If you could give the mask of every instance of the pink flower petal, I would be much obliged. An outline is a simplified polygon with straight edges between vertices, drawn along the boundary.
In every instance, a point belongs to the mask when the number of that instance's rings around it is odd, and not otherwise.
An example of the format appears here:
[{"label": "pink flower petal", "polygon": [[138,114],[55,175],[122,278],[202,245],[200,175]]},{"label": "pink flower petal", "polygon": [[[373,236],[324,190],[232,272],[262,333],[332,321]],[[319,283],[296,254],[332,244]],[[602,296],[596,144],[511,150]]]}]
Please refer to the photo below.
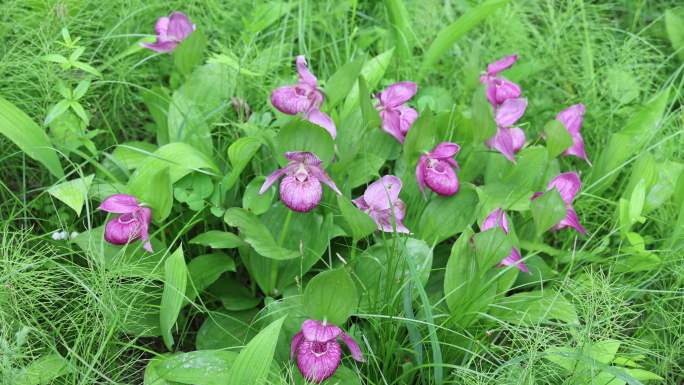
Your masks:
[{"label": "pink flower petal", "polygon": [[455,172],[451,166],[447,162],[440,160],[433,160],[428,162],[424,170],[425,184],[436,193],[443,196],[450,196],[456,194],[459,188],[459,182]]},{"label": "pink flower petal", "polygon": [[572,206],[568,205],[567,210],[566,217],[559,222],[555,227],[554,225],[554,230],[558,230],[567,227],[571,227],[575,229],[580,233],[584,235],[587,235],[587,230],[582,226],[580,222],[577,214]]},{"label": "pink flower petal", "polygon": [[579,133],[583,123],[583,119],[585,112],[585,106],[582,104],[576,104],[569,107],[557,114],[556,119],[562,123],[571,134],[577,134]]},{"label": "pink flower petal", "polygon": [[334,182],[327,174],[324,170],[317,166],[310,166],[309,168],[312,176],[316,178],[328,186],[337,194],[342,195],[341,191],[339,190]]},{"label": "pink flower petal", "polygon": [[365,201],[363,197],[364,196],[361,196],[357,198],[352,200],[352,201],[360,210],[365,212],[366,211],[370,209],[370,207]]},{"label": "pink flower petal", "polygon": [[267,177],[259,191],[259,195],[264,193],[281,177],[287,173],[287,168],[282,168],[275,171]]},{"label": "pink flower petal", "polygon": [[442,142],[436,146],[430,154],[430,157],[439,159],[444,158],[450,158],[456,155],[460,151],[460,147],[458,144],[449,142]]},{"label": "pink flower petal", "polygon": [[303,55],[298,55],[296,58],[296,64],[297,70],[299,77],[299,82],[307,84],[315,89],[317,86],[317,78],[309,71],[306,59]]},{"label": "pink flower petal", "polygon": [[524,141],[524,133],[518,128],[504,128],[498,127],[496,135],[486,141],[487,146],[500,152],[508,159],[513,162],[515,162],[514,154],[519,151]]},{"label": "pink flower petal", "polygon": [[123,245],[136,240],[140,238],[141,234],[141,225],[140,221],[136,219],[134,214],[127,213],[129,214],[123,214],[109,221],[105,226],[104,237],[107,242],[117,245]]},{"label": "pink flower petal", "polygon": [[302,327],[302,332],[306,340],[312,341],[325,342],[336,339],[343,331],[337,326],[332,324],[324,324],[316,320],[309,319],[303,322]]},{"label": "pink flower petal", "polygon": [[125,194],[115,194],[106,198],[100,205],[97,209],[112,213],[124,214],[125,213],[132,213],[138,210],[140,206],[138,200],[133,196]]},{"label": "pink flower petal", "polygon": [[170,19],[168,18],[170,17],[160,17],[157,21],[155,25],[155,31],[158,36],[166,36]]},{"label": "pink flower petal", "polygon": [[505,213],[501,208],[497,208],[488,215],[483,222],[481,230],[484,231],[497,227],[501,227],[505,234],[509,234],[509,226],[508,219]]},{"label": "pink flower petal", "polygon": [[527,106],[527,99],[523,98],[518,98],[514,99],[507,99],[496,109],[496,117],[495,119],[498,126],[503,127],[509,127],[516,123],[521,118],[525,111]]},{"label": "pink flower petal", "polygon": [[310,92],[299,85],[294,85],[292,86],[285,86],[274,89],[271,94],[271,102],[274,107],[285,114],[294,115],[311,110],[315,105],[315,100]]},{"label": "pink flower petal", "polygon": [[176,42],[180,42],[187,38],[195,29],[195,25],[191,23],[188,17],[184,13],[180,12],[173,12],[170,17],[167,28],[167,35],[174,38]]},{"label": "pink flower petal", "polygon": [[296,175],[286,175],[283,179],[280,185],[280,196],[282,201],[286,206],[294,211],[301,212],[306,212],[310,211],[318,205],[322,197],[322,186],[317,178],[310,176],[302,181],[298,180]]},{"label": "pink flower petal", "polygon": [[342,339],[349,349],[353,359],[359,362],[365,362],[363,355],[359,346],[353,338],[347,334],[343,332],[341,336]]},{"label": "pink flower petal", "polygon": [[305,340],[299,346],[297,353],[297,366],[304,377],[309,381],[320,383],[333,375],[340,364],[342,351],[340,346],[335,340],[324,342]]},{"label": "pink flower petal", "polygon": [[335,124],[331,118],[326,114],[322,112],[316,108],[314,108],[305,113],[304,118],[312,123],[313,123],[322,127],[329,132],[333,139],[337,138],[336,137],[336,128]]},{"label": "pink flower petal", "polygon": [[501,72],[508,69],[514,65],[518,58],[517,54],[512,54],[514,55],[507,56],[492,63],[487,66],[487,74],[491,76],[497,76]]},{"label": "pink flower petal", "polygon": [[303,340],[303,334],[300,330],[300,332],[296,333],[293,338],[291,344],[291,352],[290,359],[292,360],[299,347],[299,346]]},{"label": "pink flower petal", "polygon": [[396,108],[395,110],[399,112],[400,116],[400,120],[399,129],[403,137],[405,137],[415,121],[418,117],[418,112],[414,109],[406,105],[403,105]]},{"label": "pink flower petal", "polygon": [[178,43],[173,41],[161,42],[158,41],[154,43],[141,43],[141,46],[152,50],[156,52],[162,53],[166,53],[174,51],[178,44]]},{"label": "pink flower petal", "polygon": [[417,93],[417,84],[413,82],[405,81],[390,85],[386,89],[379,93],[378,98],[381,104],[386,108],[390,108],[397,107],[411,99]]},{"label": "pink flower petal", "polygon": [[402,126],[401,113],[395,110],[386,110],[388,109],[380,111],[380,115],[382,122],[382,129],[386,132],[393,136],[398,141],[403,144],[405,137],[401,130]]},{"label": "pink flower petal", "polygon": [[397,200],[402,187],[402,183],[400,179],[392,175],[386,175],[378,180],[370,184],[363,195],[365,201],[369,206],[375,210],[383,210],[388,209],[393,206],[393,202]]},{"label": "pink flower petal", "polygon": [[289,151],[284,154],[285,158],[290,161],[303,163],[308,166],[320,166],[322,162],[318,156],[311,152],[301,151]]},{"label": "pink flower petal", "polygon": [[515,99],[520,97],[521,93],[521,89],[519,85],[503,78],[495,78],[488,81],[487,86],[487,98],[492,106],[497,107],[509,99]]},{"label": "pink flower petal", "polygon": [[499,266],[511,266],[515,265],[519,269],[524,272],[529,273],[529,270],[523,262],[519,262],[522,258],[518,249],[514,247],[511,252],[511,254],[500,262]]},{"label": "pink flower petal", "polygon": [[577,173],[573,172],[568,172],[560,174],[556,177],[548,184],[547,189],[548,190],[555,188],[558,190],[561,196],[566,203],[566,204],[570,205],[575,197],[579,191],[581,187],[580,179]]}]

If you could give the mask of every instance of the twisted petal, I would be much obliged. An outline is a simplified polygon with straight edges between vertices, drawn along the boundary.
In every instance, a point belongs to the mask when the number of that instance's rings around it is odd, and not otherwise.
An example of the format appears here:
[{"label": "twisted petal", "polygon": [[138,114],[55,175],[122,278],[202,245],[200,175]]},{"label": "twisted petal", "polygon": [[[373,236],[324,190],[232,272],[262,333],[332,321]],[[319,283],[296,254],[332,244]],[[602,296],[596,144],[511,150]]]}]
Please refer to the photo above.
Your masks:
[{"label": "twisted petal", "polygon": [[505,213],[501,208],[497,208],[488,215],[483,222],[481,230],[484,231],[497,227],[501,227],[503,231],[507,234],[509,233],[509,226],[508,219]]},{"label": "twisted petal", "polygon": [[430,154],[430,157],[440,159],[446,158],[450,158],[456,155],[460,151],[460,147],[458,144],[449,142],[442,142],[436,146]]},{"label": "twisted petal", "polygon": [[425,184],[436,193],[443,196],[450,196],[455,194],[459,188],[459,182],[455,172],[451,165],[445,161],[439,160],[435,160],[433,165],[428,164],[424,170]]},{"label": "twisted petal", "polygon": [[579,133],[583,123],[583,119],[585,111],[585,106],[582,104],[576,104],[569,107],[562,111],[556,116],[556,120],[560,121],[566,128],[571,134],[577,134]]},{"label": "twisted petal", "polygon": [[411,233],[405,226],[402,221],[405,216],[406,207],[403,201],[396,200],[392,209],[376,210],[372,210],[368,213],[375,221],[381,231],[388,232],[394,232],[396,227],[396,232],[401,233]]},{"label": "twisted petal", "polygon": [[567,210],[566,217],[561,220],[555,227],[554,225],[554,230],[558,230],[567,227],[571,227],[577,230],[580,234],[586,235],[587,233],[586,229],[582,226],[577,215],[577,214],[572,206],[568,205],[566,208]]},{"label": "twisted petal", "polygon": [[300,85],[293,85],[291,86],[284,86],[274,89],[271,94],[271,101],[273,106],[281,112],[291,115],[306,112],[313,108],[315,104],[315,98],[313,98],[311,93],[307,93]]},{"label": "twisted petal", "polygon": [[527,106],[527,99],[523,98],[518,98],[514,99],[507,99],[497,108],[495,120],[496,120],[497,126],[504,127],[509,127],[516,123],[521,118],[525,111]]},{"label": "twisted petal", "polygon": [[567,205],[570,205],[581,187],[580,179],[577,173],[573,172],[568,172],[560,174],[551,181],[547,186],[547,190],[552,190],[550,189],[556,188]]},{"label": "twisted petal", "polygon": [[509,99],[519,98],[521,94],[521,89],[519,85],[503,78],[496,78],[489,81],[487,87],[487,99],[494,107],[498,106]]},{"label": "twisted petal", "polygon": [[425,183],[425,177],[424,170],[427,164],[428,157],[425,155],[421,155],[417,165],[416,168],[416,178],[420,191],[423,192],[425,188],[426,184]]},{"label": "twisted petal", "polygon": [[174,51],[178,44],[177,42],[171,41],[161,41],[157,40],[156,42],[152,43],[139,43],[144,47],[150,49],[156,52],[162,53],[166,53]]},{"label": "twisted petal", "polygon": [[306,340],[312,341],[325,342],[333,340],[337,338],[343,331],[337,326],[332,324],[324,324],[316,320],[309,319],[303,322],[302,327],[302,332]]},{"label": "twisted petal", "polygon": [[401,143],[403,144],[405,135],[403,134],[401,129],[402,125],[401,114],[399,111],[389,109],[385,109],[380,111],[380,115],[382,122],[382,129],[391,135]]},{"label": "twisted petal", "polygon": [[304,118],[309,121],[324,128],[332,137],[334,140],[336,137],[336,126],[331,117],[317,109],[318,108],[314,108],[305,113]]},{"label": "twisted petal", "polygon": [[589,160],[585,150],[584,143],[583,139],[579,133],[572,136],[573,141],[573,145],[563,152],[563,156],[568,156],[572,155],[580,158],[587,162],[591,166],[592,164],[590,160]]},{"label": "twisted petal", "polygon": [[393,206],[395,201],[398,200],[399,194],[402,188],[402,183],[400,179],[392,175],[386,175],[369,185],[364,194],[363,197],[366,203],[375,210],[386,210]]},{"label": "twisted petal", "polygon": [[352,201],[360,210],[365,212],[366,211],[370,209],[370,207],[365,201],[363,196],[361,196],[357,198],[352,200]]},{"label": "twisted petal", "polygon": [[286,168],[282,168],[277,170],[271,174],[267,177],[259,191],[259,194],[262,194],[268,190],[272,184],[273,184],[281,177],[286,174],[288,169]]},{"label": "twisted petal", "polygon": [[298,180],[295,175],[286,175],[283,179],[280,185],[280,196],[282,201],[286,206],[294,211],[301,212],[308,212],[317,206],[322,197],[322,187],[318,179],[310,176],[303,181]]},{"label": "twisted petal", "polygon": [[132,213],[138,210],[140,206],[136,198],[133,196],[125,194],[115,194],[106,198],[100,205],[98,209],[108,212],[121,214],[128,213]]},{"label": "twisted petal", "polygon": [[300,330],[300,332],[296,333],[293,338],[291,344],[291,352],[290,359],[293,359],[295,354],[297,351],[303,339],[303,334]]},{"label": "twisted petal", "polygon": [[296,64],[299,80],[301,83],[305,83],[314,88],[317,87],[317,78],[309,71],[305,57],[302,55],[298,55],[296,58]]},{"label": "twisted petal", "polygon": [[514,55],[507,56],[492,63],[487,66],[487,74],[491,76],[497,76],[499,72],[501,72],[513,66],[518,58],[517,54],[512,54]]},{"label": "twisted petal", "polygon": [[170,19],[168,18],[170,17],[160,17],[157,21],[155,25],[155,31],[157,35],[157,36],[161,36],[165,37],[167,34]]},{"label": "twisted petal", "polygon": [[418,116],[418,112],[414,109],[407,105],[403,105],[396,108],[400,115],[400,119],[399,130],[404,138],[408,132]]},{"label": "twisted petal", "polygon": [[308,166],[320,166],[322,162],[315,154],[311,152],[301,151],[289,151],[284,154],[285,158],[290,161],[303,163]]},{"label": "twisted petal", "polygon": [[390,85],[386,89],[379,93],[378,98],[380,102],[384,107],[389,108],[397,107],[403,104],[412,98],[417,93],[417,84],[413,82],[405,81]]},{"label": "twisted petal", "polygon": [[487,146],[500,152],[508,159],[513,162],[515,162],[514,154],[521,149],[525,139],[524,132],[519,128],[504,128],[498,127],[496,135],[486,141]]},{"label": "twisted petal", "polygon": [[518,249],[514,247],[511,252],[511,254],[502,260],[499,264],[499,266],[510,266],[515,265],[519,269],[524,272],[529,273],[529,270],[523,262],[519,262],[522,258],[520,253]]},{"label": "twisted petal", "polygon": [[173,12],[170,17],[167,27],[167,34],[170,38],[174,38],[176,42],[181,42],[191,34],[195,29],[195,25],[191,23],[188,17],[184,13],[180,12]]},{"label": "twisted petal", "polygon": [[149,235],[148,228],[152,218],[152,213],[151,209],[146,207],[142,207],[138,212],[140,219],[141,224],[140,229],[140,237],[143,242],[143,248],[149,252],[153,252],[152,246],[149,240]]},{"label": "twisted petal", "polygon": [[324,343],[315,341],[304,340],[299,346],[297,353],[297,366],[304,377],[309,381],[320,383],[334,374],[340,363],[342,351],[340,346],[335,339]]},{"label": "twisted petal", "polygon": [[358,344],[352,337],[347,334],[343,332],[340,336],[349,349],[353,359],[360,362],[365,362],[363,355]]},{"label": "twisted petal", "polygon": [[309,168],[312,176],[319,180],[331,188],[336,194],[341,195],[342,194],[332,179],[326,174],[324,170],[317,166],[310,166]]}]

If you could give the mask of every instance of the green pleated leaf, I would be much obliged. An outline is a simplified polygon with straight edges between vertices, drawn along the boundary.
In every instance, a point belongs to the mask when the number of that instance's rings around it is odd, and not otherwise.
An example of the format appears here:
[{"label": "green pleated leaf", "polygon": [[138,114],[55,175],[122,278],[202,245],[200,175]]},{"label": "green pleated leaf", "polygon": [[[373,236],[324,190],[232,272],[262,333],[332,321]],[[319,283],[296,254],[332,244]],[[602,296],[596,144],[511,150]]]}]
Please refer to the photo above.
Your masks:
[{"label": "green pleated leaf", "polygon": [[[148,365],[153,365],[154,373],[157,379],[162,379],[171,384],[177,383],[199,385],[224,385],[231,379],[231,370],[236,360],[237,356],[236,352],[220,350],[200,350],[192,352],[180,353],[152,360]],[[152,377],[149,382],[146,370],[145,385],[157,385],[165,383],[152,382]]]},{"label": "green pleated leaf", "polygon": [[352,232],[352,237],[357,240],[362,239],[371,234],[376,230],[377,226],[374,220],[367,214],[358,209],[349,199],[339,194],[337,198],[339,208],[342,215]]},{"label": "green pleated leaf", "polygon": [[491,312],[494,318],[516,324],[527,325],[535,325],[552,321],[558,321],[570,324],[576,324],[579,322],[575,307],[566,299],[561,295],[555,291],[550,289],[546,289],[542,291],[524,292],[505,297],[498,301]]},{"label": "green pleated leaf", "polygon": [[[471,186],[467,185],[462,185],[460,191],[455,195],[451,197],[447,197],[433,196],[423,212],[420,218],[418,227],[416,231],[420,238],[424,240],[430,245],[440,242],[462,231],[469,225],[475,221],[475,213],[477,208],[478,196]],[[458,215],[445,215],[445,213],[458,213]]]},{"label": "green pleated leaf", "polygon": [[44,165],[53,176],[60,178],[64,176],[64,172],[58,156],[47,134],[26,114],[4,98],[0,97],[0,133],[8,138],[23,151],[27,155]]},{"label": "green pleated leaf", "polygon": [[90,175],[85,177],[72,180],[52,186],[47,190],[50,195],[61,201],[74,210],[77,216],[80,216],[84,202],[87,198],[89,190],[95,175]]},{"label": "green pleated leaf", "polygon": [[164,264],[164,287],[160,309],[160,326],[164,343],[170,351],[175,343],[172,334],[172,329],[176,321],[185,300],[185,296],[188,271],[184,258],[182,247],[179,247],[176,251],[167,258]]},{"label": "green pleated leaf", "polygon": [[54,353],[39,358],[30,363],[29,365],[19,372],[13,384],[18,385],[39,385],[51,383],[53,380],[70,372],[69,364],[68,361],[58,354]]},{"label": "green pleated leaf", "polygon": [[201,292],[213,283],[224,273],[229,271],[233,272],[237,270],[233,258],[225,254],[219,253],[203,254],[192,259],[187,267],[191,282],[187,284],[186,295],[189,301],[193,301],[197,296]]},{"label": "green pleated leaf", "polygon": [[195,30],[194,32],[179,44],[173,52],[175,66],[181,74],[186,75],[192,73],[193,69],[201,63],[203,59],[207,44],[207,40],[201,30]]},{"label": "green pleated leaf", "polygon": [[669,38],[673,48],[677,53],[681,61],[684,61],[684,12],[673,9],[665,10],[665,24],[668,37]]},{"label": "green pleated leaf", "polygon": [[332,270],[328,270],[318,274],[309,281],[304,293],[303,304],[309,317],[320,321],[326,320],[331,323],[338,325],[344,324],[347,320],[356,310],[358,305],[359,299],[356,287],[348,272],[343,268],[339,268]]},{"label": "green pleated leaf", "polygon": [[351,90],[357,79],[364,63],[366,57],[362,56],[344,65],[327,80],[324,90],[326,97],[326,108],[332,108],[345,98]]},{"label": "green pleated leaf", "polygon": [[243,385],[247,384],[262,385],[266,382],[280,332],[285,316],[275,321],[265,328],[254,337],[239,354],[232,367],[227,385]]},{"label": "green pleated leaf", "polygon": [[[367,83],[368,89],[372,92],[384,75],[393,57],[394,52],[394,48],[391,49],[380,54],[365,62],[361,71],[360,75],[364,78]],[[358,84],[354,84],[346,99],[344,104],[342,116],[347,116],[355,107],[359,99],[359,88]]]},{"label": "green pleated leaf", "polygon": [[565,217],[567,213],[566,205],[557,189],[553,189],[546,192],[531,202],[531,209],[533,218],[537,232],[537,234],[541,234],[560,222]]},{"label": "green pleated leaf", "polygon": [[570,134],[561,122],[557,120],[552,120],[546,124],[544,130],[546,138],[547,148],[550,157],[554,158],[573,145],[572,137]]},{"label": "green pleated leaf", "polygon": [[475,250],[478,260],[478,264],[481,269],[487,269],[493,267],[510,254],[513,246],[511,238],[499,227],[496,227],[477,234],[473,237],[475,245]]},{"label": "green pleated leaf", "polygon": [[277,138],[276,154],[275,155],[279,163],[284,167],[289,161],[284,157],[285,152],[296,151],[303,151],[312,152],[322,160],[324,168],[331,162],[334,156],[334,142],[328,131],[317,125],[295,117],[293,120],[281,128]]},{"label": "green pleated leaf", "polygon": [[271,206],[275,193],[275,189],[269,189],[261,195],[259,191],[264,182],[267,177],[261,176],[257,176],[247,185],[242,197],[242,205],[244,209],[256,215],[265,214]]},{"label": "green pleated leaf", "polygon": [[240,236],[259,254],[270,259],[285,260],[299,257],[299,253],[291,250],[286,249],[278,245],[273,235],[265,225],[253,214],[241,208],[229,208],[224,215],[224,220],[229,226],[237,227],[240,231]]},{"label": "green pleated leaf", "polygon": [[216,230],[211,230],[198,235],[189,241],[190,244],[198,244],[206,246],[216,249],[227,249],[236,248],[245,245],[241,238],[235,234],[228,232]]},{"label": "green pleated leaf", "polygon": [[259,149],[261,145],[261,141],[257,138],[253,137],[242,137],[232,143],[228,149],[228,158],[230,161],[232,168],[227,180],[224,183],[224,189],[229,190],[237,182],[242,172],[246,167]]}]

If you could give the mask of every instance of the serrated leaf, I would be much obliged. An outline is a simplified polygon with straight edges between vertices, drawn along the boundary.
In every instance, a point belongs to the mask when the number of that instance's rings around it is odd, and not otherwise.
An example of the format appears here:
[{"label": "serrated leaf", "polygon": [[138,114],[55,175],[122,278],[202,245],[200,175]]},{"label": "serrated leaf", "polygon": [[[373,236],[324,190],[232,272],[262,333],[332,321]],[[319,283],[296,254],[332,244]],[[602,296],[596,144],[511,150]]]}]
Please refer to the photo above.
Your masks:
[{"label": "serrated leaf", "polygon": [[47,190],[50,195],[61,201],[75,211],[77,216],[80,216],[83,205],[88,196],[88,192],[92,183],[95,174],[81,178],[75,179],[55,185],[54,185]]},{"label": "serrated leaf", "polygon": [[167,258],[164,264],[164,287],[160,309],[160,326],[164,343],[167,349],[171,350],[174,344],[174,340],[172,334],[172,329],[176,321],[185,300],[185,296],[188,273],[187,267],[185,263],[182,246]]}]

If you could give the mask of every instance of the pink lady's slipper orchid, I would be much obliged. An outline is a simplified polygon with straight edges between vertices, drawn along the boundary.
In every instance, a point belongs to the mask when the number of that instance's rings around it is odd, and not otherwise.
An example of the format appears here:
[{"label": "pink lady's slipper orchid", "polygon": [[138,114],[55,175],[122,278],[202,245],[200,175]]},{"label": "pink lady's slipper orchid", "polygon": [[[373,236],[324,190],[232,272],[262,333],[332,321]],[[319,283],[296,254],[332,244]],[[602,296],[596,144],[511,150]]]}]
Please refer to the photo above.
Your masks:
[{"label": "pink lady's slipper orchid", "polygon": [[317,85],[317,78],[309,71],[305,57],[299,54],[296,59],[299,82],[295,85],[284,86],[274,89],[271,94],[271,101],[273,106],[280,111],[289,115],[294,115],[301,113],[303,118],[326,129],[334,139],[336,136],[336,126],[330,117],[326,114],[320,111],[320,107],[324,99],[324,95]]},{"label": "pink lady's slipper orchid", "polygon": [[400,179],[392,175],[386,175],[369,185],[363,195],[353,200],[354,204],[361,210],[365,212],[375,220],[379,230],[386,232],[394,232],[394,225],[396,222],[396,231],[402,233],[409,233],[409,231],[402,222],[405,216],[406,210],[406,204],[398,198],[402,187],[402,183]]},{"label": "pink lady's slipper orchid", "polygon": [[289,161],[287,166],[277,170],[267,177],[259,192],[261,194],[267,191],[269,187],[277,181],[280,177],[285,176],[280,185],[280,195],[281,199],[286,206],[291,209],[298,212],[308,212],[318,205],[322,197],[323,192],[321,182],[326,183],[336,194],[342,194],[335,184],[321,167],[321,160],[314,154],[310,152],[286,152],[285,156]]},{"label": "pink lady's slipper orchid", "polygon": [[[484,231],[494,228],[499,227],[503,230],[505,234],[509,234],[509,226],[508,219],[505,213],[502,209],[498,208],[487,216],[482,225],[481,230]],[[515,247],[513,247],[510,254],[500,262],[498,266],[510,266],[514,265],[522,271],[525,272],[530,272],[523,262],[520,262],[521,258],[520,251]]]},{"label": "pink lady's slipper orchid", "polygon": [[512,55],[503,58],[495,62],[488,65],[487,72],[481,75],[480,79],[480,83],[486,85],[486,96],[491,105],[495,108],[506,100],[520,97],[521,93],[520,86],[506,79],[498,77],[498,74],[503,71],[510,68],[517,60],[517,55]]},{"label": "pink lady's slipper orchid", "polygon": [[421,192],[423,192],[426,186],[438,194],[444,196],[450,196],[455,194],[459,188],[459,182],[456,174],[455,169],[459,169],[458,163],[452,158],[460,151],[460,146],[454,143],[444,142],[439,144],[430,152],[421,156],[416,168],[416,176]]},{"label": "pink lady's slipper orchid", "polygon": [[[565,203],[567,212],[565,217],[558,224],[553,227],[553,230],[559,230],[566,227],[571,227],[575,229],[580,233],[586,236],[587,232],[586,230],[580,223],[577,214],[572,206],[572,202],[579,191],[581,187],[581,182],[579,176],[574,172],[566,172],[568,173],[563,173],[554,178],[547,186],[547,192],[555,188],[560,194]],[[542,195],[542,192],[537,192],[532,197],[533,200]]]},{"label": "pink lady's slipper orchid", "polygon": [[407,81],[396,83],[391,85],[375,96],[379,102],[375,107],[380,111],[380,115],[382,122],[382,129],[403,144],[405,137],[418,115],[417,111],[406,104],[417,92],[417,87],[416,83]]},{"label": "pink lady's slipper orchid", "polygon": [[495,109],[495,119],[497,126],[497,131],[495,135],[486,141],[487,146],[500,152],[510,161],[515,162],[514,154],[520,150],[524,144],[525,140],[525,134],[519,127],[512,127],[520,118],[525,112],[527,105],[527,100],[523,98],[507,99],[500,106]]},{"label": "pink lady's slipper orchid", "polygon": [[158,19],[155,26],[156,34],[156,41],[153,43],[140,43],[144,47],[162,53],[166,53],[171,52],[196,29],[196,26],[190,22],[189,18],[183,12],[174,12],[168,17],[162,17]]},{"label": "pink lady's slipper orchid", "polygon": [[99,209],[110,213],[121,214],[111,220],[106,224],[104,236],[107,242],[117,245],[122,245],[140,239],[144,242],[143,247],[146,251],[153,252],[152,247],[149,240],[148,227],[151,221],[152,212],[150,208],[141,206],[134,196],[123,194],[115,194],[105,199],[98,208]]},{"label": "pink lady's slipper orchid", "polygon": [[562,111],[556,116],[556,120],[560,121],[570,134],[573,141],[573,145],[562,153],[566,156],[574,155],[584,160],[591,165],[584,148],[584,142],[580,132],[583,122],[585,110],[585,106],[582,104],[575,104]]},{"label": "pink lady's slipper orchid", "polygon": [[314,320],[305,320],[301,329],[293,338],[291,345],[291,359],[297,356],[297,365],[302,375],[309,381],[320,383],[334,374],[341,362],[342,350],[337,340],[339,336],[349,349],[353,359],[360,362],[364,361],[363,355],[356,341],[337,326]]}]

